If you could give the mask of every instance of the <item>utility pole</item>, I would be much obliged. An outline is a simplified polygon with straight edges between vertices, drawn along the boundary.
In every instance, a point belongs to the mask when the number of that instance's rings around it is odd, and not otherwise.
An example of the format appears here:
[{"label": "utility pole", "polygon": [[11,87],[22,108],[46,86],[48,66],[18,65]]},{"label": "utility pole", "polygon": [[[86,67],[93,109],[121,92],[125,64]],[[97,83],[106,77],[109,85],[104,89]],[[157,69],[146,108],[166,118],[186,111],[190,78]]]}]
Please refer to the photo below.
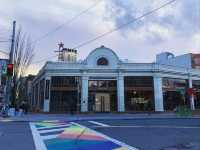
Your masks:
[{"label": "utility pole", "polygon": [[[9,55],[9,63],[12,64],[14,63],[14,53],[15,39],[16,22],[17,21],[13,21],[12,35],[11,42],[11,47]],[[6,90],[6,102],[7,104],[10,103],[11,90],[12,78],[13,77],[8,77],[7,75]]]},{"label": "utility pole", "polygon": [[16,21],[13,21],[13,26],[12,33],[11,46],[10,55],[9,59],[9,63],[13,63],[14,59],[14,52],[15,38],[15,33],[16,25]]}]

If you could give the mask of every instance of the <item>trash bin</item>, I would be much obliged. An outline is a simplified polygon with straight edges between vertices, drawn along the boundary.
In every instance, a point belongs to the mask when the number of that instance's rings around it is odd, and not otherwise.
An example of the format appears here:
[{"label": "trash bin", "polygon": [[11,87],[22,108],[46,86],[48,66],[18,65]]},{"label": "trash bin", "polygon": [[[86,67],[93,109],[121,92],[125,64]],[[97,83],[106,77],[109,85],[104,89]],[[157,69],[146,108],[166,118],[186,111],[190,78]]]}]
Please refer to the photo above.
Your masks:
[{"label": "trash bin", "polygon": [[23,114],[23,109],[19,109],[18,116],[22,116]]}]

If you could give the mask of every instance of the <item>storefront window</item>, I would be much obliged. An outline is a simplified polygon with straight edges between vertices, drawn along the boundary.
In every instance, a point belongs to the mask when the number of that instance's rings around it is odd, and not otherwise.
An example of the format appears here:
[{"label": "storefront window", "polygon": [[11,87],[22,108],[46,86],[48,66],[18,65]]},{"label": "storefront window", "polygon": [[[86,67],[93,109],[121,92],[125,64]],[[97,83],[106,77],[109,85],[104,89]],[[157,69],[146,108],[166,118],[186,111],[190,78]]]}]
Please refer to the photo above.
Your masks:
[{"label": "storefront window", "polygon": [[96,112],[110,112],[117,111],[117,86],[116,86],[117,81],[115,80],[90,80],[89,83],[89,92],[88,103],[88,107],[89,111]]},{"label": "storefront window", "polygon": [[167,78],[163,78],[163,93],[164,105],[164,109],[167,110],[174,111],[178,106],[185,105],[189,105],[189,99],[188,101],[186,90],[188,86],[187,81],[188,80],[180,79],[175,79]]},{"label": "storefront window", "polygon": [[125,88],[125,101],[126,111],[150,111],[154,109],[153,83],[153,78],[151,77],[133,77],[129,76],[124,78]]},{"label": "storefront window", "polygon": [[69,113],[73,111],[73,112],[78,110],[79,112],[80,108],[79,107],[80,101],[81,92],[80,87],[80,77],[70,76],[53,76],[51,79],[51,95],[50,111],[53,112],[67,112]]},{"label": "storefront window", "polygon": [[49,99],[49,88],[50,80],[46,80],[45,95],[45,99]]},{"label": "storefront window", "polygon": [[68,87],[72,86],[76,86],[76,77],[70,76],[53,76],[51,82],[52,86],[57,87],[64,86],[68,86]]},{"label": "storefront window", "polygon": [[90,81],[89,83],[89,87],[94,88],[96,88],[98,86],[97,81]]},{"label": "storefront window", "polygon": [[44,99],[44,79],[42,79],[39,84],[39,106],[41,110],[43,109]]},{"label": "storefront window", "polygon": [[101,88],[102,87],[107,87],[107,82],[105,81],[101,81],[97,82],[100,83],[97,85]]},{"label": "storefront window", "polygon": [[193,80],[193,87],[195,90],[194,100],[195,104],[195,109],[200,109],[200,80]]}]

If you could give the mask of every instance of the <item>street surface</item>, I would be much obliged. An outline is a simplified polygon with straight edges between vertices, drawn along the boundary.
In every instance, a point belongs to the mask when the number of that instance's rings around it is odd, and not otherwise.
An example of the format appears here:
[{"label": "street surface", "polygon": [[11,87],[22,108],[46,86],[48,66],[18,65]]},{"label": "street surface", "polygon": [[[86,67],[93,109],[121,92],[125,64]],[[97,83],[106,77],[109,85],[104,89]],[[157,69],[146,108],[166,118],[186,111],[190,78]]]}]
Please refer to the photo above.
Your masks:
[{"label": "street surface", "polygon": [[111,149],[120,150],[132,149],[149,150],[200,150],[200,119],[196,118],[196,119],[164,118],[154,119],[156,118],[141,119],[116,120],[101,120],[75,121],[71,122],[65,121],[50,121],[28,122],[0,122],[0,149],[5,150],[68,150],[99,150],[97,149],[106,150],[113,150]]},{"label": "street surface", "polygon": [[53,121],[46,121],[42,122],[36,122],[30,123],[30,125],[37,150],[90,150],[94,150],[92,149],[99,150],[136,150],[136,149],[125,144],[110,138],[106,136],[96,132],[79,124],[73,122]]},{"label": "street surface", "polygon": [[107,135],[111,137],[126,143],[127,144],[135,147],[142,150],[196,150],[200,150],[200,119],[135,119],[133,120],[106,120],[94,122],[89,122],[85,121],[79,122],[79,123],[97,131]]},{"label": "street surface", "polygon": [[0,150],[35,150],[35,147],[31,132],[28,122],[0,122]]}]

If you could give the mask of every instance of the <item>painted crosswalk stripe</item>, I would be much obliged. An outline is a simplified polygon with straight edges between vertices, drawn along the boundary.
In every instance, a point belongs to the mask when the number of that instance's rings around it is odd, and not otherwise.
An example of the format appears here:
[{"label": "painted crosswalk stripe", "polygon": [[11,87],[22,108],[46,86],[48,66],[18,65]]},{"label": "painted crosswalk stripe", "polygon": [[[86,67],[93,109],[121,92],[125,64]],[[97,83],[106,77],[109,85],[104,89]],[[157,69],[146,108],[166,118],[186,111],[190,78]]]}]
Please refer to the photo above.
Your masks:
[{"label": "painted crosswalk stripe", "polygon": [[[63,128],[57,128],[57,126],[60,126],[60,121],[49,124],[46,120],[45,122],[40,122],[30,123],[30,125],[32,133],[36,148],[36,150],[57,150],[55,149],[63,150],[67,150],[74,149],[72,150],[84,149],[91,150],[95,149],[122,150],[137,150],[137,149],[133,147],[114,139],[107,136],[103,134],[91,129],[76,123],[70,122],[66,122],[67,127]],[[94,123],[98,123],[98,127],[102,127],[106,125],[98,122],[91,122]],[[38,129],[41,128],[48,127],[50,128],[47,130],[40,130]],[[77,148],[77,144],[79,145]]]},{"label": "painted crosswalk stripe", "polygon": [[42,127],[38,128],[38,130],[42,130],[55,128],[63,127],[67,127],[70,126],[65,124],[63,125],[59,125],[52,127]]},{"label": "painted crosswalk stripe", "polygon": [[42,136],[41,138],[44,140],[52,139],[57,138],[59,134],[54,134],[56,135],[52,135]]},{"label": "painted crosswalk stripe", "polygon": [[39,130],[40,135],[41,133],[45,133],[57,131],[65,131],[63,130],[67,127],[63,128],[53,129],[43,130]]},{"label": "painted crosswalk stripe", "polygon": [[87,121],[93,124],[98,125],[104,127],[109,127],[109,125],[102,123],[94,121]]},{"label": "painted crosswalk stripe", "polygon": [[63,125],[61,126],[51,127],[47,127],[39,128],[38,131],[43,131],[48,130],[57,129],[66,128],[70,126],[68,125]]},{"label": "painted crosswalk stripe", "polygon": [[46,136],[51,135],[60,134],[65,130],[60,130],[58,131],[52,131],[44,133],[40,133],[41,136]]},{"label": "painted crosswalk stripe", "polygon": [[35,145],[36,149],[37,150],[47,150],[47,149],[44,143],[41,139],[41,137],[37,131],[36,127],[35,127],[34,123],[31,123],[30,121],[30,126],[32,133]]},{"label": "painted crosswalk stripe", "polygon": [[101,133],[86,127],[74,122],[71,122],[71,123],[80,127],[84,129],[86,129],[98,135],[99,135],[104,138],[107,139],[107,140],[119,145],[123,146],[121,147],[124,148],[126,150],[140,150],[136,148],[129,145],[127,145],[127,144],[112,138]]}]

